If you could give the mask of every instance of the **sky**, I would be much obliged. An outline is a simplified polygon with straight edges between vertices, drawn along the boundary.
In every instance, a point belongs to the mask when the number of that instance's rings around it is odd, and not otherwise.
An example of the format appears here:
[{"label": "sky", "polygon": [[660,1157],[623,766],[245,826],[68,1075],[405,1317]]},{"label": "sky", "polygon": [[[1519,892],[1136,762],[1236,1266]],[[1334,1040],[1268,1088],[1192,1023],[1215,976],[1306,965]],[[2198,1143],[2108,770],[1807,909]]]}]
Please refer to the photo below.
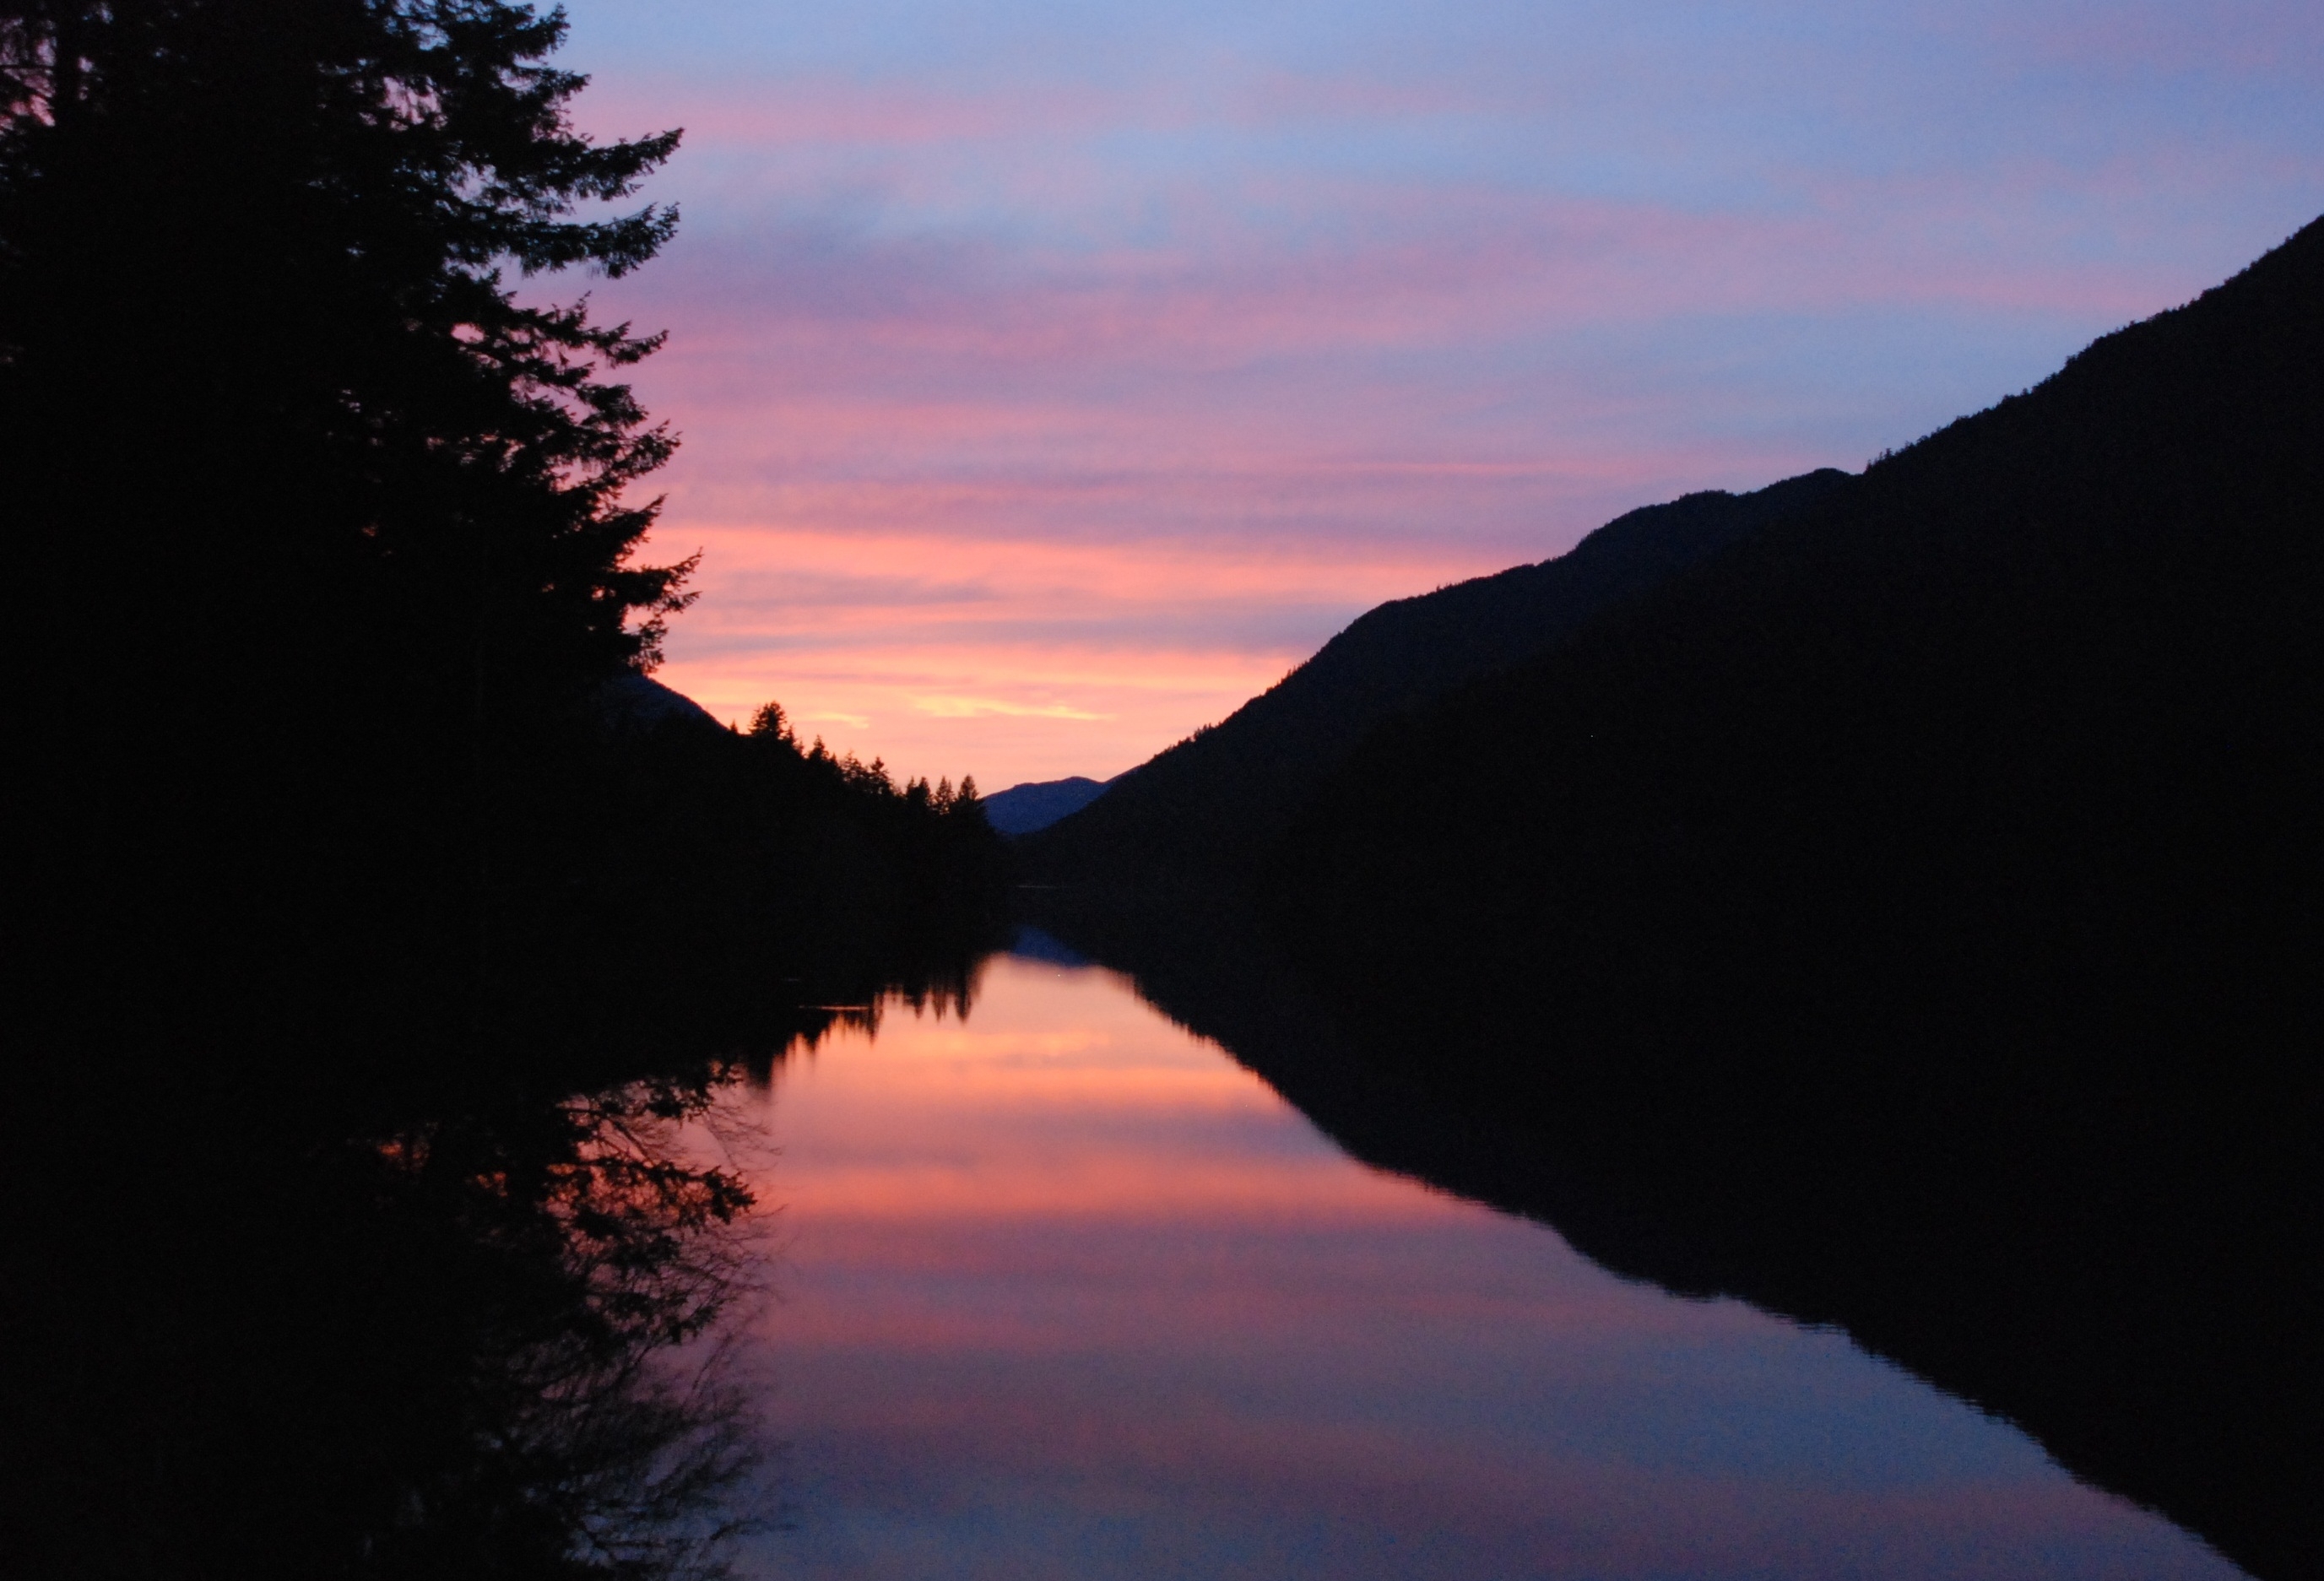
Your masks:
[{"label": "sky", "polygon": [[571,0],[567,65],[593,76],[575,118],[601,137],[685,127],[682,149],[645,194],[681,208],[678,240],[636,275],[548,287],[671,338],[633,382],[682,437],[651,558],[702,553],[697,604],[674,625],[661,678],[730,720],[775,698],[807,734],[909,775],[973,776],[987,793],[1023,780],[1118,774],[1267,688],[1368,606],[1562,551],[1620,511],[1704,488],[1748,489],[1817,466],[1862,464],[2044,377],[2089,338],[2192,298],[2324,212],[2324,8],[2309,0],[1259,0],[1067,4],[1061,0]]}]

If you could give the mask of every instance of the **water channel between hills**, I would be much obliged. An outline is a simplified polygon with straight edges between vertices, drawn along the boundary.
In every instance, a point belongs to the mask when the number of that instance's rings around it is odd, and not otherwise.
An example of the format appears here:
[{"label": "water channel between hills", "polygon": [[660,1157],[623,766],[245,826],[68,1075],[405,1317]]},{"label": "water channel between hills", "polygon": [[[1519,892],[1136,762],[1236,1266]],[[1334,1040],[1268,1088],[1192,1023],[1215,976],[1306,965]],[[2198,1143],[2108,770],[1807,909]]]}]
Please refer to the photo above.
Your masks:
[{"label": "water channel between hills", "polygon": [[847,1030],[778,1067],[771,1088],[736,1098],[759,1138],[742,1151],[771,1221],[770,1299],[747,1335],[743,1357],[778,1444],[767,1526],[739,1554],[743,1575],[834,1577],[2231,1577],[2241,1572],[2164,1520],[2069,1477],[2030,1439],[1850,1345],[1731,1301],[1686,1301],[1600,1270],[1549,1229],[1356,1163],[1222,1050],[1168,1022],[1112,972],[1009,955],[990,961],[966,1021],[889,1006],[875,1035]]}]

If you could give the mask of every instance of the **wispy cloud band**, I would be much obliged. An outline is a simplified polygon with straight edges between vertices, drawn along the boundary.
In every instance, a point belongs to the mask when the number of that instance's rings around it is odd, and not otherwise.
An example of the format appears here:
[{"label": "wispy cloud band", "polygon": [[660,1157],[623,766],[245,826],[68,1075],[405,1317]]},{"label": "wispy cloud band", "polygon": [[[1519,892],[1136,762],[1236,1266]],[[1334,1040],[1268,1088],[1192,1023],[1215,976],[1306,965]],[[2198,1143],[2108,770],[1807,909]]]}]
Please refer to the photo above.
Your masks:
[{"label": "wispy cloud band", "polygon": [[890,761],[986,781],[1112,772],[1233,707],[1368,603],[1556,550],[1623,508],[1697,487],[1748,487],[1813,464],[1851,464],[2039,378],[2090,336],[2192,295],[2324,208],[2324,10],[2283,0],[1955,0],[1868,8],[1835,0],[1720,0],[1683,7],[1518,0],[1265,7],[1167,0],[1136,7],[882,0],[775,17],[740,0],[679,0],[645,11],[587,0],[572,6],[590,124],[609,133],[685,124],[689,142],[658,194],[682,202],[687,225],[666,261],[601,290],[601,306],[674,334],[638,381],[684,432],[662,541],[706,550],[703,600],[675,634],[670,677],[727,712],[764,694],[846,724]]}]

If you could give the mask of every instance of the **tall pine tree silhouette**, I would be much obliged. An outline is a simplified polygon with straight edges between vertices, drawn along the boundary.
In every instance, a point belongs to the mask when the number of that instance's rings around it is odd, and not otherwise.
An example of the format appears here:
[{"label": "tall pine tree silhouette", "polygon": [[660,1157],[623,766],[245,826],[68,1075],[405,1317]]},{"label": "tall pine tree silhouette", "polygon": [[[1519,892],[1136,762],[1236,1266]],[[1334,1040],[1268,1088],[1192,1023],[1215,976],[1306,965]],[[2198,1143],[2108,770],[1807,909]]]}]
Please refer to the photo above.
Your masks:
[{"label": "tall pine tree silhouette", "polygon": [[[70,959],[208,981],[226,957],[359,955],[395,937],[458,935],[493,886],[495,843],[541,821],[557,797],[541,744],[570,728],[593,686],[651,659],[688,567],[637,562],[655,507],[625,497],[673,448],[619,377],[659,341],[522,289],[525,277],[578,268],[618,276],[650,259],[673,231],[672,211],[627,202],[678,133],[600,143],[574,130],[567,112],[585,79],[548,64],[566,32],[562,14],[492,0],[10,0],[0,26],[0,417],[12,556],[21,579],[12,692],[32,768],[12,788],[21,827],[36,830],[37,930]],[[312,959],[272,969],[281,987],[311,978]]]}]

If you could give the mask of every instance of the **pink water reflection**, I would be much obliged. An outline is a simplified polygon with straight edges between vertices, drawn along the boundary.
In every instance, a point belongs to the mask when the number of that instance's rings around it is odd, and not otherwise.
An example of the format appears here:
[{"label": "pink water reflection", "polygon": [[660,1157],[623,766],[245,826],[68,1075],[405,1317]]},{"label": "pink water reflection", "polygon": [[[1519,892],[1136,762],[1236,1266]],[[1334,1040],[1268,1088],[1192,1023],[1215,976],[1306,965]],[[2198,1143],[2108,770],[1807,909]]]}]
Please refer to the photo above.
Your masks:
[{"label": "pink water reflection", "polygon": [[1805,1331],[1731,1302],[1685,1302],[1598,1271],[1550,1232],[1354,1164],[1226,1055],[1157,1016],[1111,974],[1002,958],[966,1023],[890,1014],[876,1039],[845,1036],[781,1071],[762,1117],[779,1152],[761,1173],[762,1199],[782,1205],[776,1301],[757,1337],[784,1457],[783,1530],[761,1540],[746,1569],[818,1576],[2232,1576],[2232,1567],[2163,1521],[2071,1481],[2021,1435],[1860,1354],[1838,1336]]}]

